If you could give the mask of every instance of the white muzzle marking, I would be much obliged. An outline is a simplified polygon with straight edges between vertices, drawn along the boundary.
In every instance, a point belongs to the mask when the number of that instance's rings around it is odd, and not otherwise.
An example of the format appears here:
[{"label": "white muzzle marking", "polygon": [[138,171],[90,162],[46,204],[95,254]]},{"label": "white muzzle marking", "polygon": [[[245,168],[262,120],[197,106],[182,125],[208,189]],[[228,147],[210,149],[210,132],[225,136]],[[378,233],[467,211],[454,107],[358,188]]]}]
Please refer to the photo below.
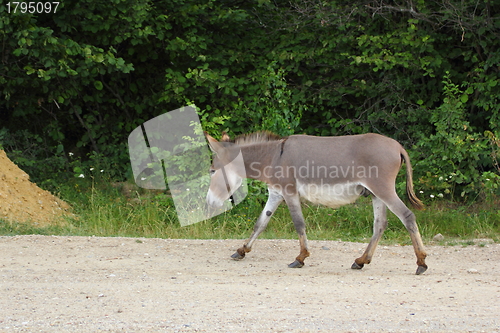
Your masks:
[{"label": "white muzzle marking", "polygon": [[217,197],[211,189],[209,189],[206,198],[207,204],[213,207],[219,207],[223,206],[224,202],[224,201]]}]

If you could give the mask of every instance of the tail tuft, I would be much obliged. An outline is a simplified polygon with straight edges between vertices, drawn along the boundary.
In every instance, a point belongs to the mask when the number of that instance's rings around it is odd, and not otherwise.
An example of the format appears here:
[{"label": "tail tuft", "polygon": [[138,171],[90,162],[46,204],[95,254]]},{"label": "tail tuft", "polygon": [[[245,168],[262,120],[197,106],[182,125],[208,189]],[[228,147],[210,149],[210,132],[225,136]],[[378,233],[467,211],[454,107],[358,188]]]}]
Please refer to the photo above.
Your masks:
[{"label": "tail tuft", "polygon": [[406,190],[408,197],[409,200],[411,204],[415,209],[420,210],[424,209],[424,205],[422,201],[417,197],[414,191],[413,184],[413,172],[411,164],[410,159],[406,151],[402,148],[401,152],[401,156],[404,161],[406,165]]}]

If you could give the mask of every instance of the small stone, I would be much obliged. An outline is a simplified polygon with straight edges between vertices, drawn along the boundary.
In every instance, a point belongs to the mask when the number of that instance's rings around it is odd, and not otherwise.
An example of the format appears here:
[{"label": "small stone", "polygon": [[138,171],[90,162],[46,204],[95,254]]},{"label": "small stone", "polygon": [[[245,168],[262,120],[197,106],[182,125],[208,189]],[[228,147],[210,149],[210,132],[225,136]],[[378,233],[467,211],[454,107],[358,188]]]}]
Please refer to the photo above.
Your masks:
[{"label": "small stone", "polygon": [[325,246],[322,246],[322,250],[329,250],[331,249]]},{"label": "small stone", "polygon": [[433,238],[434,241],[442,241],[444,240],[444,236],[440,233],[436,234]]},{"label": "small stone", "polygon": [[472,274],[477,274],[479,273],[477,269],[471,268],[467,270],[467,273]]}]

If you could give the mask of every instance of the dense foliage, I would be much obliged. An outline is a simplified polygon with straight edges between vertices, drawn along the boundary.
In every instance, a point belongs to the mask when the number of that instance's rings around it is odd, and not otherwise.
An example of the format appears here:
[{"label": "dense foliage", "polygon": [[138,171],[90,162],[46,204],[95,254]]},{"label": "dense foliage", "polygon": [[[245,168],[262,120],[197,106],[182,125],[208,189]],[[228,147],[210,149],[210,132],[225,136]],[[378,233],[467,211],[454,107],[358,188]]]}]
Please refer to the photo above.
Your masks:
[{"label": "dense foliage", "polygon": [[84,165],[105,170],[113,177],[127,177],[129,173],[126,139],[131,130],[152,117],[191,103],[198,105],[203,124],[212,132],[224,129],[237,134],[260,129],[271,129],[279,134],[304,133],[319,135],[339,135],[376,132],[391,136],[404,144],[413,159],[417,186],[426,195],[472,199],[497,192],[499,183],[500,121],[500,1],[450,0],[431,1],[419,0],[333,1],[311,0],[170,0],[64,0],[54,13],[9,13],[5,3],[0,5],[0,91],[0,143],[13,159],[37,180],[59,178],[81,171]]}]

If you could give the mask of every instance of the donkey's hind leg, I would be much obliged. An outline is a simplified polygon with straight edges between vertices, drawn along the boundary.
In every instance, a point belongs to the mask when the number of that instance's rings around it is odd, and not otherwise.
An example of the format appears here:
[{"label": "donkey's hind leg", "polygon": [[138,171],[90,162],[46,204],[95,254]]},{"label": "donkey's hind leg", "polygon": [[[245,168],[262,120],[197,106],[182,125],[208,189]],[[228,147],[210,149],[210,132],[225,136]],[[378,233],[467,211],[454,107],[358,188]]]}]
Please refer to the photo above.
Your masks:
[{"label": "donkey's hind leg", "polygon": [[409,232],[417,259],[417,263],[418,267],[416,271],[416,275],[420,275],[426,271],[428,267],[425,262],[425,259],[427,255],[422,240],[416,221],[415,215],[398,197],[392,204],[388,204],[388,208],[400,219],[405,226],[408,231]]},{"label": "donkey's hind leg", "polygon": [[269,194],[268,199],[264,208],[262,212],[256,222],[254,226],[253,232],[249,238],[242,247],[237,250],[231,257],[234,259],[243,259],[246,253],[251,251],[253,244],[260,234],[265,230],[272,215],[276,210],[279,205],[283,200],[283,196],[278,191],[268,188]]},{"label": "donkey's hind leg", "polygon": [[374,214],[374,218],[373,235],[368,246],[365,251],[361,257],[357,258],[351,267],[353,269],[361,269],[366,264],[370,263],[374,253],[375,249],[383,234],[387,226],[387,207],[383,201],[377,197],[373,195],[372,200]]},{"label": "donkey's hind leg", "polygon": [[387,206],[401,221],[409,232],[412,242],[417,259],[417,263],[418,267],[416,271],[417,276],[423,273],[428,269],[425,260],[426,256],[427,256],[416,221],[415,215],[403,202],[397,195],[395,191],[381,191],[379,196],[385,196],[381,198]]}]

